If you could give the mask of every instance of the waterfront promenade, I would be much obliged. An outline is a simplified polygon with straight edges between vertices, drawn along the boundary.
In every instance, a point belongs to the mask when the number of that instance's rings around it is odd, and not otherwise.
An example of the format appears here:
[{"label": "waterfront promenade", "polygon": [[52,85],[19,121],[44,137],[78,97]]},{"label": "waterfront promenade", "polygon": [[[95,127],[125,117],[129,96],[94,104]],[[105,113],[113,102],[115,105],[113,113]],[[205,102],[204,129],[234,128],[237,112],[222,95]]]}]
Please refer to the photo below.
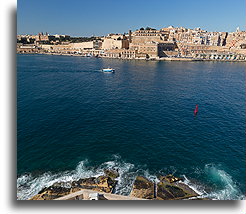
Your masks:
[{"label": "waterfront promenade", "polygon": [[129,30],[128,34],[115,34],[111,33],[107,35],[99,37],[83,38],[72,38],[67,35],[52,35],[40,33],[37,35],[17,35],[17,53],[30,53],[67,55],[91,57],[116,58],[119,59],[135,59],[156,60],[179,61],[196,61],[200,60],[207,61],[245,61],[246,48],[245,39],[245,31],[236,30],[236,32],[208,32],[199,28],[191,29],[181,27],[178,28],[169,25],[169,27],[158,30],[151,28],[140,28],[139,30],[133,31]]}]

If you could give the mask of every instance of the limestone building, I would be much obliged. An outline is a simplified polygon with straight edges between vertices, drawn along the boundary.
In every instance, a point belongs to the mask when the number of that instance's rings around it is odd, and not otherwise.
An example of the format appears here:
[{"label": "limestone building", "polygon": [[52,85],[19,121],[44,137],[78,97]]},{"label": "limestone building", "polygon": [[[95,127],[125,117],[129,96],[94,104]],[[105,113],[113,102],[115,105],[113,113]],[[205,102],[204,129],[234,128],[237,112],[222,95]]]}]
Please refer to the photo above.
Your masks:
[{"label": "limestone building", "polygon": [[166,31],[161,31],[154,29],[149,29],[147,30],[141,29],[132,33],[131,38],[131,42],[135,44],[141,44],[149,42],[158,42],[167,41],[168,39],[168,32]]},{"label": "limestone building", "polygon": [[147,58],[155,58],[162,57],[166,56],[165,51],[174,51],[177,45],[173,42],[168,41],[169,32],[168,31],[164,29],[160,30],[157,30],[149,28],[150,29],[141,29],[136,31],[132,33],[131,38],[131,42],[129,46],[130,50],[135,50],[138,54],[142,54],[142,56],[146,55]]},{"label": "limestone building", "polygon": [[129,47],[129,41],[125,35],[114,34],[110,34],[107,36],[102,38],[102,46],[101,48],[105,50],[116,49],[128,49]]}]

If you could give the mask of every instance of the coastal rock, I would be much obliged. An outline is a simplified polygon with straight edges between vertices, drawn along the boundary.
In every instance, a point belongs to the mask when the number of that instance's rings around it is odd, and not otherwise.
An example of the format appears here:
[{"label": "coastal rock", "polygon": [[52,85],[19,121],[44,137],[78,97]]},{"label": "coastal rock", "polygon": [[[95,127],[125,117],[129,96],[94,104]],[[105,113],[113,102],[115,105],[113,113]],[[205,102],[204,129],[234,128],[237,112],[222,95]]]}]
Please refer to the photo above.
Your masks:
[{"label": "coastal rock", "polygon": [[198,196],[198,194],[186,185],[184,184],[176,184],[165,181],[164,181],[157,183],[157,199],[162,200],[176,200],[185,199]]},{"label": "coastal rock", "polygon": [[80,179],[77,181],[73,181],[72,183],[72,187],[91,187],[96,186],[96,180],[95,182],[96,178],[95,177],[92,177],[88,178]]},{"label": "coastal rock", "polygon": [[164,184],[163,182],[159,182],[157,185],[157,199],[160,200],[167,200],[174,199],[174,196],[166,189]]},{"label": "coastal rock", "polygon": [[33,196],[30,200],[52,200],[61,197],[70,193],[71,189],[66,187],[64,187],[65,182],[60,182],[62,183],[56,183],[49,187],[47,187],[40,191],[37,195]]},{"label": "coastal rock", "polygon": [[200,195],[198,194],[192,189],[187,185],[183,183],[178,183],[176,184],[175,185],[181,188],[187,193],[192,196],[189,197],[196,197]]},{"label": "coastal rock", "polygon": [[[181,182],[176,182],[182,180],[180,179],[170,175],[166,176],[159,176],[160,182],[157,184],[155,184],[146,178],[141,176],[137,176],[134,182],[132,190],[130,196],[147,199],[168,200],[174,200],[187,199],[191,198],[193,200],[205,200],[203,199],[196,199],[197,196],[199,196],[196,192],[187,185]],[[93,177],[80,179],[76,181],[68,182],[57,182],[52,185],[41,190],[37,195],[33,196],[30,200],[52,200],[66,195],[72,193],[79,191],[83,189],[90,189],[95,191],[108,193],[112,193],[117,183],[115,179],[119,172],[113,171],[105,171],[105,175],[97,177]]]},{"label": "coastal rock", "polygon": [[131,190],[130,196],[139,198],[152,199],[154,198],[154,183],[153,183],[147,179],[141,176],[137,176],[133,185],[132,192]]},{"label": "coastal rock", "polygon": [[119,177],[119,172],[115,170],[109,169],[105,169],[104,172],[105,176],[107,176],[111,178],[112,179],[117,179],[115,178]]},{"label": "coastal rock", "polygon": [[105,176],[100,176],[96,179],[97,185],[99,188],[103,188],[105,192],[112,192],[112,191],[115,186],[117,182],[118,181],[113,180],[111,177]]},{"label": "coastal rock", "polygon": [[114,189],[117,182],[110,177],[108,176],[101,176],[97,177],[93,177],[81,179],[77,180],[79,181],[67,182],[58,182],[49,187],[47,187],[41,190],[37,195],[33,196],[30,200],[52,200],[80,190],[85,189],[89,189],[94,190],[100,192],[112,193]]},{"label": "coastal rock", "polygon": [[116,185],[117,181],[113,180],[111,177],[107,176],[100,176],[96,178],[95,177],[87,178],[78,180],[77,182],[73,182],[72,185],[73,189],[75,187],[77,187],[85,189],[91,189],[96,191],[100,191],[108,193],[111,193],[114,189]]},{"label": "coastal rock", "polygon": [[183,181],[183,179],[178,177],[172,176],[174,175],[168,174],[170,175],[163,176],[159,176],[159,180],[162,181],[166,181],[170,183],[176,182],[179,181]]}]

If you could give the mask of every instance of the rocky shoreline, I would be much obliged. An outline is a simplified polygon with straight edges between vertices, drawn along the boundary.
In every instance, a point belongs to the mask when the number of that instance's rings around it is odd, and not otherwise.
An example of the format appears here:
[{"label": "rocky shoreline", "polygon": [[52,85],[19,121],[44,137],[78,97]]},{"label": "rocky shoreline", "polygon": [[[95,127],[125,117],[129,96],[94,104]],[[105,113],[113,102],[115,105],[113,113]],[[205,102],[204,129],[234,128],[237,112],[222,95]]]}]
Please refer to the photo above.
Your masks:
[{"label": "rocky shoreline", "polygon": [[[135,180],[133,184],[131,192],[128,197],[153,200],[181,200],[183,199],[192,200],[196,199],[200,201],[199,194],[192,189],[187,185],[182,182],[182,178],[179,178],[172,175],[167,175],[163,176],[158,176],[159,181],[155,182],[151,181],[145,177],[141,176],[136,176]],[[113,194],[115,190],[118,181],[119,173],[115,170],[104,170],[104,175],[93,177],[85,178],[68,182],[57,182],[50,186],[43,189],[36,195],[28,200],[52,200],[83,190],[91,190],[96,191],[100,193],[106,193]]]}]

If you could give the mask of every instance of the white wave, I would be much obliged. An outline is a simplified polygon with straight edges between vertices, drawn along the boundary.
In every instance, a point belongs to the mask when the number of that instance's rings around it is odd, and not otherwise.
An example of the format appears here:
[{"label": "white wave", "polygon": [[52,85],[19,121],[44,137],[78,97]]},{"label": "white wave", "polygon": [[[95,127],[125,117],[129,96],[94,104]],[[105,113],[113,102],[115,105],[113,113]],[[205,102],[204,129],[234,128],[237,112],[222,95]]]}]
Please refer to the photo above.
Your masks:
[{"label": "white wave", "polygon": [[245,200],[245,197],[240,190],[238,186],[231,176],[219,167],[212,164],[207,164],[204,169],[196,169],[196,174],[198,174],[204,176],[209,179],[209,183],[214,187],[211,191],[211,185],[210,188],[207,188],[208,184],[200,184],[202,183],[197,184],[196,182],[192,182],[184,175],[183,174],[184,181],[180,181],[180,183],[183,183],[187,185],[193,190],[201,196],[196,197],[199,198],[209,198],[213,200]]},{"label": "white wave", "polygon": [[30,198],[35,195],[44,188],[52,185],[57,182],[68,182],[82,178],[95,177],[99,176],[103,174],[103,171],[99,169],[100,170],[95,170],[87,169],[84,164],[88,161],[86,159],[85,161],[81,161],[77,166],[75,170],[71,171],[66,171],[61,173],[53,174],[49,172],[43,174],[39,176],[35,177],[26,174],[21,176],[17,179],[17,199],[20,200],[26,200]]},{"label": "white wave", "polygon": [[161,182],[160,181],[157,177],[157,176],[150,174],[148,169],[143,171],[143,176],[145,177],[149,180],[155,183]]},{"label": "white wave", "polygon": [[119,174],[119,177],[115,180],[117,180],[117,185],[116,185],[114,193],[116,194],[125,195],[129,195],[130,191],[131,191],[132,187],[136,174],[133,170],[134,169],[134,165],[130,163],[126,163],[122,161],[120,161],[120,157],[119,156],[115,156],[113,157],[117,160],[106,162],[105,164],[105,168],[116,170]]},{"label": "white wave", "polygon": [[[104,174],[104,169],[111,169],[116,171],[119,173],[119,177],[116,180],[118,181],[114,191],[115,194],[125,195],[129,195],[132,189],[133,184],[137,175],[141,175],[145,177],[153,182],[157,183],[159,182],[158,178],[154,175],[150,174],[148,170],[141,169],[141,167],[137,168],[131,163],[127,163],[121,160],[120,156],[113,156],[112,161],[105,162],[97,167],[88,167],[88,160],[80,161],[74,170],[54,174],[49,172],[43,174],[35,177],[30,174],[25,174],[17,178],[17,200],[27,200],[35,195],[44,188],[52,185],[57,182],[62,182],[67,183],[69,188],[69,182],[82,178],[97,177]],[[187,185],[192,189],[199,194],[201,198],[206,197],[216,200],[232,200],[245,199],[245,196],[241,192],[236,184],[233,180],[231,176],[224,171],[213,165],[206,165],[204,170],[199,170],[199,174],[206,176],[211,179],[214,184],[219,184],[219,187],[217,187],[213,190],[206,191],[204,185],[198,184],[192,182],[183,174],[184,179],[183,183]]]},{"label": "white wave", "polygon": [[217,183],[220,187],[216,188],[217,190],[210,192],[205,196],[216,200],[243,200],[246,198],[245,197],[242,193],[237,185],[234,181],[232,177],[222,169],[218,169],[216,166],[209,164],[205,166],[205,170],[206,174],[210,177],[213,182]]},{"label": "white wave", "polygon": [[178,182],[183,183],[190,187],[190,188],[202,197],[207,194],[203,187],[200,185],[196,185],[196,184],[191,182],[185,175],[183,175],[184,181],[180,181]]},{"label": "white wave", "polygon": [[133,164],[122,162],[119,157],[114,156],[115,160],[106,162],[102,164],[97,168],[87,167],[88,160],[80,161],[75,170],[62,172],[61,173],[53,174],[49,172],[36,177],[34,177],[30,174],[26,174],[21,176],[17,179],[17,200],[27,200],[35,195],[44,188],[52,185],[57,182],[67,182],[69,186],[68,182],[80,179],[81,178],[97,177],[104,174],[104,169],[111,169],[116,170],[119,174],[118,181],[117,185],[115,189],[115,193],[125,195],[129,194],[131,190],[131,185],[128,184],[132,184],[134,180],[135,172],[131,173],[130,170],[134,168]]},{"label": "white wave", "polygon": [[[155,175],[151,175],[148,170],[139,169],[135,169],[133,164],[126,163],[125,166],[121,167],[120,170],[121,172],[118,180],[118,184],[117,184],[115,193],[117,194],[124,195],[129,195],[132,189],[132,187],[137,176],[141,175],[153,182],[158,183],[159,181],[159,180]],[[133,169],[135,170],[132,170]]]}]

